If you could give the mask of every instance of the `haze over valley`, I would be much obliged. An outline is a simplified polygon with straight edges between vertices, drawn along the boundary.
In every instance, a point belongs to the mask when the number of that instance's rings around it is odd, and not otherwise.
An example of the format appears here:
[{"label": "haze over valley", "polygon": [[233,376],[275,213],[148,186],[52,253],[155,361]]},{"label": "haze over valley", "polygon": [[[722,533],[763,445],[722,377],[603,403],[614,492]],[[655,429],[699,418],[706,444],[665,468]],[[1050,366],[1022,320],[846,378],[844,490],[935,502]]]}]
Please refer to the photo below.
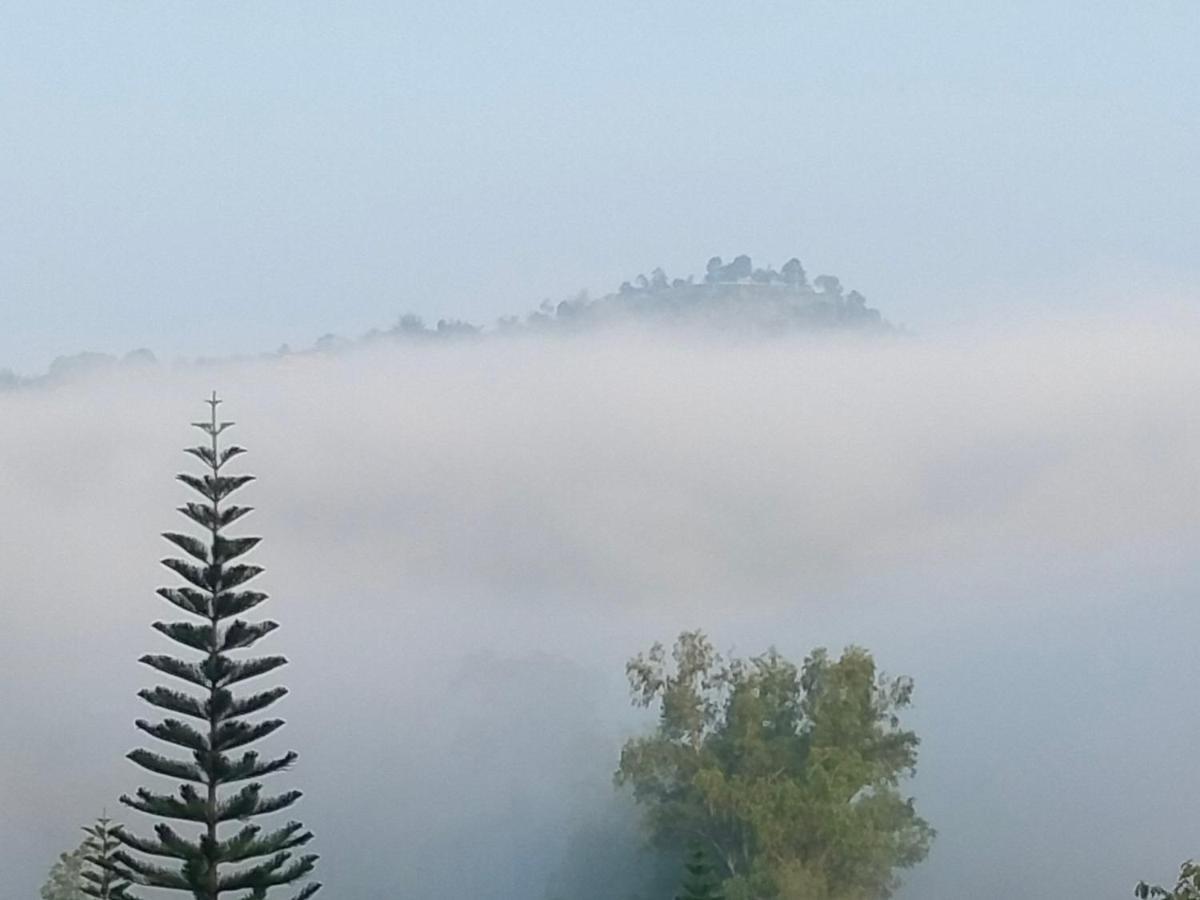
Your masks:
[{"label": "haze over valley", "polygon": [[41,0],[0,9],[0,900],[949,900],[1200,899],[1200,723],[1194,713],[1200,626],[1200,178],[1200,8],[1188,3],[848,2],[288,2],[135,4]]}]

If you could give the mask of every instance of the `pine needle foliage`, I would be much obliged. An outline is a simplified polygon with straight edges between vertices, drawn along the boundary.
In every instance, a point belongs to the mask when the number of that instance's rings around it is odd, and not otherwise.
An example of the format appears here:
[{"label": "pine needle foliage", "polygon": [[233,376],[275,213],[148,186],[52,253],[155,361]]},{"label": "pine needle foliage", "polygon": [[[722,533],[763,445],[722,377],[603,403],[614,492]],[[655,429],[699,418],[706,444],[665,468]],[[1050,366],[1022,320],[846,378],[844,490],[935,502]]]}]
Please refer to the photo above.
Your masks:
[{"label": "pine needle foliage", "polygon": [[675,900],[725,900],[721,888],[722,879],[704,849],[698,844],[692,844],[688,850],[684,864],[684,876],[681,887],[682,891]]},{"label": "pine needle foliage", "polygon": [[[250,621],[241,617],[267,600],[266,594],[244,588],[263,569],[237,561],[260,542],[258,537],[230,537],[225,530],[252,510],[230,502],[230,496],[254,477],[226,472],[227,463],[245,451],[239,446],[222,446],[221,436],[234,423],[217,421],[218,398],[212,394],[209,421],[193,423],[208,440],[186,450],[206,467],[202,475],[182,474],[177,477],[201,498],[179,508],[179,512],[202,531],[203,538],[174,532],[163,535],[186,556],[163,561],[185,584],[158,590],[163,599],[192,618],[184,621],[154,622],[153,628],[194,654],[190,658],[159,654],[142,656],[141,663],[185,684],[189,690],[160,686],[138,692],[144,701],[168,714],[157,721],[138,720],[137,727],[156,740],[186,751],[183,758],[135,748],[127,757],[151,773],[181,782],[175,795],[156,793],[144,787],[120,800],[129,807],[159,819],[188,823],[190,833],[180,832],[165,820],[154,826],[154,838],[139,837],[122,827],[113,830],[123,847],[113,854],[112,871],[135,885],[178,891],[200,900],[266,900],[271,889],[299,882],[312,872],[317,856],[295,852],[313,838],[297,820],[267,830],[250,820],[289,808],[302,796],[298,790],[268,795],[260,779],[288,768],[298,756],[292,752],[270,759],[247,747],[277,731],[285,723],[277,718],[249,718],[276,703],[287,691],[282,686],[243,694],[233,688],[285,665],[284,656],[238,657],[278,626],[271,620]],[[306,900],[318,891],[320,883],[308,882],[291,899]]]},{"label": "pine needle foliage", "polygon": [[120,846],[111,819],[102,814],[92,826],[82,828],[87,836],[82,845],[84,859],[88,864],[81,872],[81,889],[84,894],[98,900],[127,900],[129,883],[118,878],[113,870],[115,863],[113,856]]}]

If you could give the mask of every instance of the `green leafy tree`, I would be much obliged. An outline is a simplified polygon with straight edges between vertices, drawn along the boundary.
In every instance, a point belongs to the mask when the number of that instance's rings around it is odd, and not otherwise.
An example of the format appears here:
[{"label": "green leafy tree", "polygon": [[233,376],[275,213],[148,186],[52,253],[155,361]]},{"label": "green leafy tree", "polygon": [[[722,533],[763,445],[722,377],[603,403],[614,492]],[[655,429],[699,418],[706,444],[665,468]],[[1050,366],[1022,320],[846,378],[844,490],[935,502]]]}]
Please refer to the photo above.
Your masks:
[{"label": "green leafy tree", "polygon": [[47,879],[40,890],[41,900],[87,900],[83,887],[83,875],[86,851],[82,845],[74,851],[62,853],[49,871]]},{"label": "green leafy tree", "polygon": [[659,722],[653,733],[625,743],[616,775],[617,784],[631,786],[651,839],[663,849],[676,849],[689,841],[701,841],[719,860],[727,900],[851,900],[889,897],[898,884],[896,872],[925,858],[934,833],[899,790],[901,780],[915,771],[918,737],[900,726],[898,712],[910,704],[913,687],[910,679],[882,677],[868,651],[851,647],[836,661],[823,650],[814,651],[799,668],[772,649],[757,658],[723,660],[701,631],[681,633],[669,658],[660,643],[626,665],[635,705],[659,709]]},{"label": "green leafy tree", "polygon": [[[227,500],[254,476],[225,474],[225,466],[244,450],[236,446],[221,447],[221,435],[233,424],[217,420],[218,399],[212,395],[210,421],[195,424],[209,440],[187,450],[207,468],[202,477],[184,473],[177,478],[202,497],[178,510],[204,532],[204,540],[178,532],[163,535],[191,559],[170,558],[162,562],[187,584],[158,590],[159,596],[194,620],[154,623],[153,628],[200,657],[190,660],[169,655],[144,655],[140,662],[199,691],[182,691],[160,686],[138,693],[146,702],[172,715],[155,722],[139,720],[136,727],[157,740],[190,751],[190,758],[180,759],[144,749],[132,750],[128,758],[153,774],[181,782],[176,796],[143,789],[121,799],[127,806],[160,819],[188,822],[195,832],[182,834],[165,821],[154,826],[155,838],[138,837],[122,827],[113,832],[124,847],[113,854],[113,873],[138,885],[181,891],[198,900],[264,900],[271,888],[296,882],[312,872],[317,856],[292,854],[312,837],[296,820],[267,831],[249,820],[289,808],[301,797],[299,790],[267,795],[260,778],[287,769],[298,756],[293,752],[274,758],[262,758],[256,750],[240,750],[268,736],[285,724],[279,718],[249,719],[272,705],[287,692],[283,686],[238,696],[233,688],[286,664],[284,656],[238,658],[235,654],[252,646],[278,626],[272,621],[249,621],[240,617],[267,600],[267,594],[242,588],[263,570],[258,566],[235,562],[259,543],[257,537],[229,537],[225,530],[251,510]],[[305,900],[321,887],[312,881],[299,889],[293,900]],[[169,860],[166,866],[145,857]]]},{"label": "green leafy tree", "polygon": [[693,842],[689,848],[684,864],[684,877],[682,883],[682,893],[677,896],[676,900],[723,900],[721,889],[721,877],[701,844]]},{"label": "green leafy tree", "polygon": [[113,856],[119,846],[111,820],[103,814],[92,826],[83,829],[87,836],[81,848],[87,863],[82,872],[81,891],[87,896],[101,900],[126,900],[129,883],[118,878],[113,871],[115,863]]},{"label": "green leafy tree", "polygon": [[1144,882],[1140,882],[1135,889],[1134,894],[1136,898],[1161,898],[1161,900],[1200,900],[1200,865],[1191,859],[1182,864],[1175,889],[1169,889],[1159,886],[1152,886]]}]

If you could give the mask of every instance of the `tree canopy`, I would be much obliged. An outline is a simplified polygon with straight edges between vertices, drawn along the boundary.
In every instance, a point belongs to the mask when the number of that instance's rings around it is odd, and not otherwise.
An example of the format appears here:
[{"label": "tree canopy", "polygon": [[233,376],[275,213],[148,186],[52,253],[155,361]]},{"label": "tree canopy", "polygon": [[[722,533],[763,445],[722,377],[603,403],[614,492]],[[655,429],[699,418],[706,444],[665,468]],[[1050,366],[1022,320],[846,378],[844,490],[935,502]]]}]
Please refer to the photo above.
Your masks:
[{"label": "tree canopy", "polygon": [[898,713],[912,702],[912,680],[882,676],[869,652],[853,646],[835,660],[823,649],[814,650],[799,667],[773,649],[749,659],[724,659],[700,630],[681,633],[670,654],[658,643],[626,665],[634,704],[659,709],[659,721],[653,732],[625,743],[615,781],[631,787],[652,841],[665,848],[680,848],[690,841],[702,841],[720,862],[727,900],[865,900],[888,897],[898,885],[896,872],[925,858],[935,833],[900,790],[902,779],[916,771],[918,737],[901,727]]}]

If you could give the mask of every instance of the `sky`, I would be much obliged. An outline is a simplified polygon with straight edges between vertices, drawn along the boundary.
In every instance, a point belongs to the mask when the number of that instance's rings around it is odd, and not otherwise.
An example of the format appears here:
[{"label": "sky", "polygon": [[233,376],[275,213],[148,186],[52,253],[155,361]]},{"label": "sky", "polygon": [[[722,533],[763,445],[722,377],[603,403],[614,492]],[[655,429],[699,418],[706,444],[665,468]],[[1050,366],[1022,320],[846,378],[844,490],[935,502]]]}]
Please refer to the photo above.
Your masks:
[{"label": "sky", "polygon": [[777,266],[792,255],[860,290],[892,320],[923,331],[1128,302],[1130,291],[1191,299],[1200,285],[1195,223],[1200,191],[1192,166],[1200,154],[1200,11],[1194,3],[709,2],[507,3],[280,2],[143,4],[46,1],[0,5],[0,368],[36,375],[58,355],[149,347],[166,359],[306,346],[328,331],[351,336],[393,323],[402,312],[486,322],[588,289],[595,295],[660,264],[672,275],[701,272],[708,256],[744,253]]}]

